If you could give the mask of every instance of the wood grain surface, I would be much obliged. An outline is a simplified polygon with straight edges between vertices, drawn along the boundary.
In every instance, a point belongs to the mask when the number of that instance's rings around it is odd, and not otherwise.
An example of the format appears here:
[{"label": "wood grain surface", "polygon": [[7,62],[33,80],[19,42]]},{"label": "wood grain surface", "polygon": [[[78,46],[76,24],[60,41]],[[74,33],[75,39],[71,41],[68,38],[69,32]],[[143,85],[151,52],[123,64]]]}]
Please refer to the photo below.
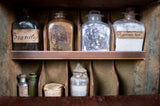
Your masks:
[{"label": "wood grain surface", "polygon": [[84,60],[88,60],[86,59],[95,60],[125,60],[125,59],[128,60],[132,60],[145,59],[145,52],[137,51],[139,52],[112,52],[114,51],[110,52],[101,52],[95,51],[91,52],[87,51],[88,52],[84,51],[12,51],[11,54],[12,59],[19,60],[27,60],[25,59],[34,60],[57,60],[55,59],[60,60],[68,60],[66,59],[73,60],[77,60],[75,59]]},{"label": "wood grain surface", "polygon": [[98,97],[66,97],[56,98],[47,97],[49,98],[39,97],[6,97],[0,97],[0,105],[3,106],[53,106],[51,105],[58,106],[159,106],[160,104],[160,95],[144,95],[138,96],[132,95],[134,96],[114,96],[102,97],[104,96]]},{"label": "wood grain surface", "polygon": [[[59,1],[55,0],[12,0],[10,1],[15,5],[27,6],[25,5],[33,6],[50,7],[64,7],[81,8],[107,8],[111,9],[120,8],[126,8],[128,6],[145,6],[150,3],[157,1],[159,0],[126,0],[128,1],[124,0],[111,0],[113,1],[107,0],[57,0]],[[9,1],[11,0],[9,0],[7,0]]]},{"label": "wood grain surface", "polygon": [[144,68],[146,72],[145,75],[145,87],[144,94],[157,94],[158,92],[160,72],[159,64],[160,64],[160,32],[160,14],[160,5],[156,5],[156,6],[148,8],[146,11],[144,11],[143,15],[146,14],[143,20],[146,26],[146,33],[145,46],[144,50],[148,51],[147,52],[146,57],[145,68]]}]

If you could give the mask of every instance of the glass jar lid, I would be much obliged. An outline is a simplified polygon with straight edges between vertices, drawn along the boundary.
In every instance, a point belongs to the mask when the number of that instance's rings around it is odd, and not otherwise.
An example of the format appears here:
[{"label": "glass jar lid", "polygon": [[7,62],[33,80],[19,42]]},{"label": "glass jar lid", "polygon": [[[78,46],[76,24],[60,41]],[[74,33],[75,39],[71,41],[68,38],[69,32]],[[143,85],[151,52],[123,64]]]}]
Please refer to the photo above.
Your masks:
[{"label": "glass jar lid", "polygon": [[38,76],[34,73],[30,73],[30,75],[29,73],[30,77],[36,77]]},{"label": "glass jar lid", "polygon": [[25,78],[28,77],[24,74],[21,74],[17,77],[21,78]]},{"label": "glass jar lid", "polygon": [[54,15],[55,19],[61,18],[65,18],[65,15],[63,11],[60,11],[54,14],[56,15],[55,16]]},{"label": "glass jar lid", "polygon": [[89,11],[89,14],[86,16],[88,17],[95,16],[99,17],[103,17],[105,15],[100,14],[100,11],[94,10]]},{"label": "glass jar lid", "polygon": [[128,20],[133,19],[135,19],[135,17],[137,14],[136,12],[135,14],[135,9],[130,7],[125,10],[127,11],[122,13],[124,14],[126,19]]}]

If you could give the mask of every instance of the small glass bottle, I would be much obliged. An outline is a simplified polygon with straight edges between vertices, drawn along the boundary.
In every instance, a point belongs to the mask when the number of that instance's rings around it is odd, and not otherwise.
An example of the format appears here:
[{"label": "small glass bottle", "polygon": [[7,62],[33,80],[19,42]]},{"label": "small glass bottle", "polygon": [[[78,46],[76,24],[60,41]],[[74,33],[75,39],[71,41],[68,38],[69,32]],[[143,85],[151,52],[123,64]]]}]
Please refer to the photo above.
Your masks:
[{"label": "small glass bottle", "polygon": [[29,76],[29,96],[37,96],[37,90],[38,92],[37,85],[37,80],[36,82],[37,75],[35,73],[31,73]]},{"label": "small glass bottle", "polygon": [[71,85],[71,96],[88,96],[88,91],[89,79],[88,78],[86,69],[85,69],[79,64],[77,64],[77,66],[75,70],[73,71],[73,75],[70,79]]},{"label": "small glass bottle", "polygon": [[109,51],[110,49],[110,29],[109,25],[103,22],[102,21],[101,19],[103,15],[100,14],[100,11],[90,11],[88,16],[87,14],[88,20],[88,22],[84,23],[82,26],[82,51]]},{"label": "small glass bottle", "polygon": [[49,50],[52,51],[72,51],[73,49],[73,25],[70,21],[66,20],[63,12],[61,11],[57,13],[56,13],[54,17],[54,20],[50,21],[48,24],[48,29],[47,27],[48,32],[49,46]]},{"label": "small glass bottle", "polygon": [[18,89],[19,91],[19,96],[26,96],[27,98],[28,94],[28,85],[26,81],[26,75],[24,74],[20,74],[19,77]]},{"label": "small glass bottle", "polygon": [[142,51],[144,36],[145,32],[145,28],[144,24],[140,22],[135,19],[136,14],[134,13],[134,9],[130,8],[128,8],[126,12],[124,14],[125,18],[117,21],[116,22],[115,21],[113,25],[115,32],[116,39],[115,40],[116,44],[115,45],[115,51]]},{"label": "small glass bottle", "polygon": [[[23,15],[22,14],[20,15],[19,16],[21,19],[13,23],[12,28],[12,49],[15,50],[38,50],[39,48],[39,29],[38,29],[35,21],[31,20],[29,15],[28,13],[28,9],[23,9]],[[22,19],[21,16],[23,16]]]}]

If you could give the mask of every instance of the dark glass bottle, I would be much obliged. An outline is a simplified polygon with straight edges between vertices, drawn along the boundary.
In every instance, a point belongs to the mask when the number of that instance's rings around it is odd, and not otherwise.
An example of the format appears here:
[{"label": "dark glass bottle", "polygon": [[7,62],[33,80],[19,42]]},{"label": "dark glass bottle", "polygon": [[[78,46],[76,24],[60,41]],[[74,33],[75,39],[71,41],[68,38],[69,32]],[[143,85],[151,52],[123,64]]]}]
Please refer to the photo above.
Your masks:
[{"label": "dark glass bottle", "polygon": [[27,9],[23,9],[23,13],[22,11],[23,15],[22,14],[20,15],[19,16],[19,17],[24,16],[19,20],[13,23],[12,28],[12,49],[15,50],[38,50],[39,48],[39,29],[38,29],[35,21],[31,20]]}]

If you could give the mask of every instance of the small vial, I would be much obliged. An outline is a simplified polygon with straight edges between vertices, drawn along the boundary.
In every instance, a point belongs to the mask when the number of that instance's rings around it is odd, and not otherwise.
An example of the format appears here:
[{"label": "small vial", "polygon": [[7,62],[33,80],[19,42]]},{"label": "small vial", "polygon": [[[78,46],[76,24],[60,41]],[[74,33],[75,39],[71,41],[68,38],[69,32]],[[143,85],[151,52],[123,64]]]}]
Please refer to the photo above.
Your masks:
[{"label": "small vial", "polygon": [[29,76],[29,96],[37,96],[37,80],[36,82],[37,75],[35,73],[31,73]]},{"label": "small vial", "polygon": [[19,77],[18,89],[19,91],[19,96],[26,96],[27,98],[28,94],[28,85],[26,81],[26,75],[24,74],[20,74]]}]

